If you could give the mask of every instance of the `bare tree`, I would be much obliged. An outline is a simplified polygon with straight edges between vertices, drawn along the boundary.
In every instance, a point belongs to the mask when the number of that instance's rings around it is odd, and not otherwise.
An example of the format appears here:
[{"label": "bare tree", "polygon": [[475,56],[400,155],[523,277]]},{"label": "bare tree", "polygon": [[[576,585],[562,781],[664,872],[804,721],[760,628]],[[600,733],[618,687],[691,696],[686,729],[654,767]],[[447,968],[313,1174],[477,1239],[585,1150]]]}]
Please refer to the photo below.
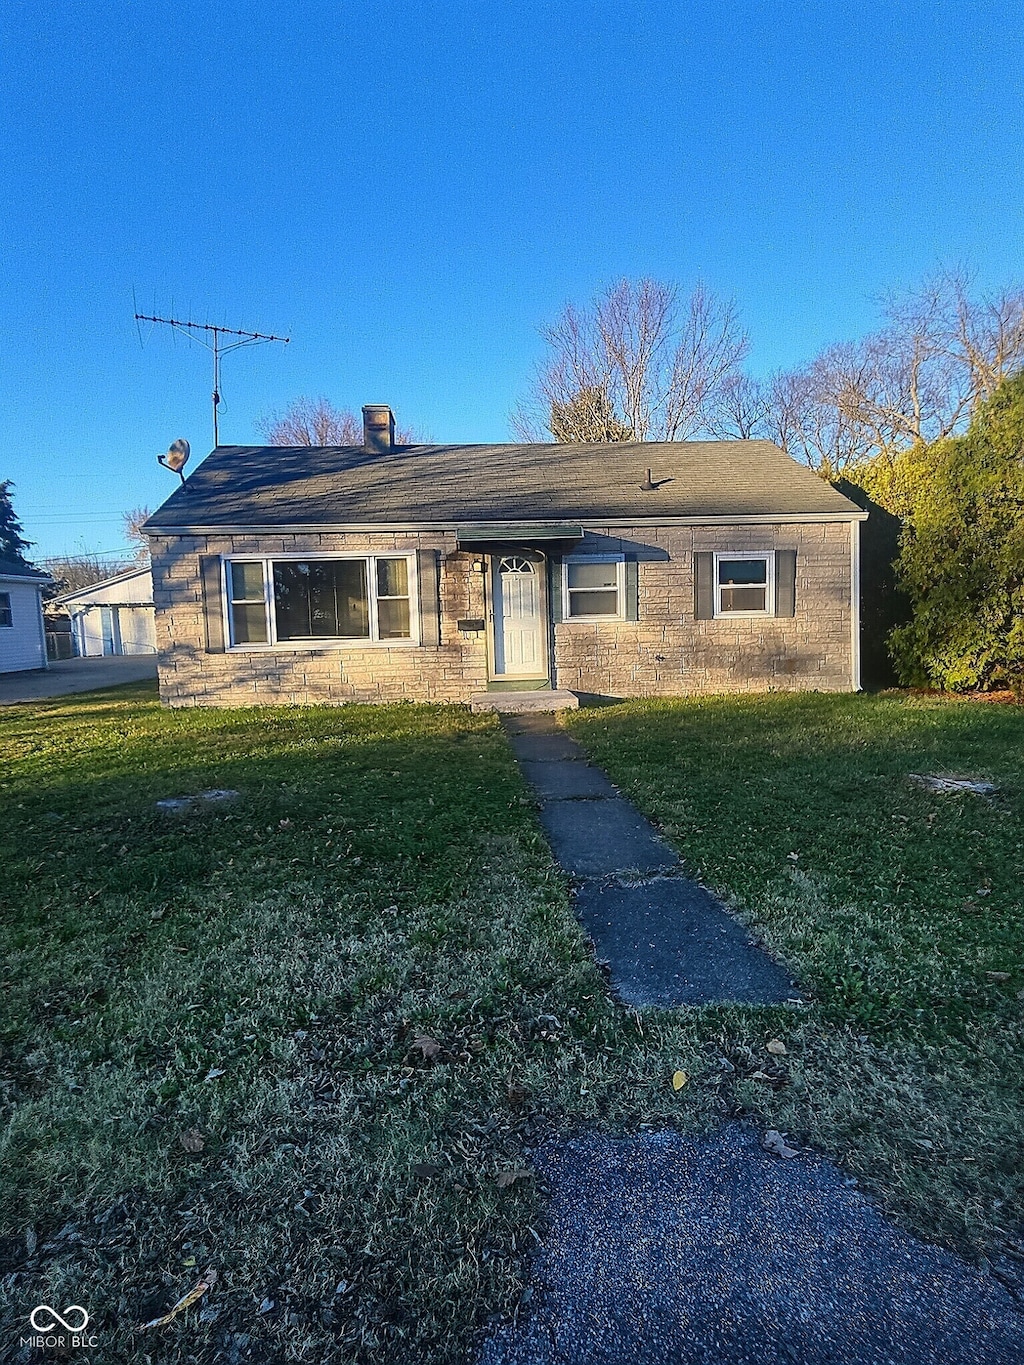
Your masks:
[{"label": "bare tree", "polygon": [[541,330],[549,352],[537,371],[530,391],[513,415],[512,423],[521,440],[541,440],[546,430],[558,440],[614,441],[683,440],[710,429],[710,420],[723,384],[735,374],[749,346],[733,301],[720,299],[700,283],[683,299],[676,286],[645,278],[635,282],[623,279],[605,289],[585,309],[569,303],[555,323]]},{"label": "bare tree", "polygon": [[552,399],[548,424],[552,436],[559,443],[588,442],[606,443],[631,440],[631,431],[616,417],[612,402],[603,388],[597,385],[584,387],[564,401]]},{"label": "bare tree", "polygon": [[125,538],[133,550],[135,558],[139,563],[149,563],[149,544],[148,539],[142,532],[141,528],[151,514],[151,510],[147,507],[138,507],[125,512],[122,516]]},{"label": "bare tree", "polygon": [[767,425],[774,440],[828,477],[875,459],[892,462],[910,448],[962,431],[979,402],[1024,364],[1024,290],[1011,286],[991,295],[972,297],[972,279],[963,269],[941,271],[913,289],[884,298],[882,328],[857,342],[829,346],[805,367],[772,378]]},{"label": "bare tree", "polygon": [[768,421],[771,404],[771,383],[743,373],[733,373],[722,382],[715,403],[708,413],[707,423],[710,434],[719,439],[730,440],[764,439],[769,436]]},{"label": "bare tree", "polygon": [[[295,400],[281,413],[270,413],[256,422],[256,428],[269,445],[286,446],[362,446],[364,437],[362,420],[350,409],[337,409],[325,396],[315,398],[301,397]],[[415,444],[419,438],[411,429],[397,429],[395,441],[399,444]]]},{"label": "bare tree", "polygon": [[129,558],[105,562],[96,556],[84,552],[80,554],[54,556],[43,560],[41,566],[54,581],[44,591],[44,596],[47,600],[83,588],[137,567]]}]

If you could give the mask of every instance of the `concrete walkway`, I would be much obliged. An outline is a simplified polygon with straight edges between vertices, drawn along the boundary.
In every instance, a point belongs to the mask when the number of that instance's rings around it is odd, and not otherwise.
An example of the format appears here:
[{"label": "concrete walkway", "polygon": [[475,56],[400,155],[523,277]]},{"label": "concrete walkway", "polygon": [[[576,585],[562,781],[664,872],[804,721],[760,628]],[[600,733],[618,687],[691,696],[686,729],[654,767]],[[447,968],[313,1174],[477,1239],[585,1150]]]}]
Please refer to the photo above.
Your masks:
[{"label": "concrete walkway", "polygon": [[621,1139],[587,1135],[546,1145],[532,1158],[548,1192],[548,1232],[532,1263],[529,1294],[514,1323],[496,1332],[483,1348],[477,1365],[1017,1365],[1024,1360],[1024,1314],[1000,1282],[945,1251],[924,1244],[888,1223],[831,1162],[811,1155],[784,1160],[764,1152],[754,1130],[732,1125],[708,1137],[659,1132]]},{"label": "concrete walkway", "polygon": [[[548,1142],[530,1155],[546,1195],[546,1233],[531,1262],[529,1284],[511,1322],[493,1331],[476,1359],[478,1365],[1015,1365],[1024,1360],[1024,1315],[1017,1300],[995,1279],[945,1251],[924,1244],[887,1222],[837,1166],[809,1152],[783,1159],[766,1151],[755,1128],[733,1123],[708,1136],[656,1131],[618,1139],[594,1133]],[[556,856],[577,881],[576,908],[623,1001],[632,1006],[781,1001],[794,995],[788,978],[704,889],[682,876],[674,852],[553,721],[537,717],[505,721],[524,771],[541,801],[541,818]]]},{"label": "concrete walkway", "polygon": [[157,677],[156,655],[141,655],[70,659],[51,664],[49,669],[0,674],[0,706],[33,701],[112,687]]},{"label": "concrete walkway", "polygon": [[783,969],[753,943],[743,927],[705,889],[683,875],[677,854],[572,740],[549,714],[504,717],[503,721],[522,770],[540,800],[540,819],[558,862],[578,882],[574,905],[601,961],[607,963],[613,987],[623,1002],[633,1008],[727,1003],[770,1004],[799,998],[799,993]]}]

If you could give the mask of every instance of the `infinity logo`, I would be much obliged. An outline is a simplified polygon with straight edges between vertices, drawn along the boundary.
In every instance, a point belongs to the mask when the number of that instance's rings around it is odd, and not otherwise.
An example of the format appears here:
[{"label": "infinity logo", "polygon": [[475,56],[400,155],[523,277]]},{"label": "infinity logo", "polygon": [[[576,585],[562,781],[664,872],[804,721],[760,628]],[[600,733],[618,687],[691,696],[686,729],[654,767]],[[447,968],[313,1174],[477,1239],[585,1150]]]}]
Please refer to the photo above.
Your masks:
[{"label": "infinity logo", "polygon": [[[74,1325],[68,1321],[68,1316],[63,1316],[47,1304],[42,1304],[33,1309],[29,1319],[32,1326],[36,1331],[45,1333],[50,1331],[59,1323],[66,1330],[76,1334],[84,1331],[90,1320],[90,1316],[84,1308],[78,1305],[71,1305],[64,1309],[64,1315],[81,1314],[81,1321]],[[41,1314],[52,1314],[52,1321],[40,1323],[36,1317]]]}]

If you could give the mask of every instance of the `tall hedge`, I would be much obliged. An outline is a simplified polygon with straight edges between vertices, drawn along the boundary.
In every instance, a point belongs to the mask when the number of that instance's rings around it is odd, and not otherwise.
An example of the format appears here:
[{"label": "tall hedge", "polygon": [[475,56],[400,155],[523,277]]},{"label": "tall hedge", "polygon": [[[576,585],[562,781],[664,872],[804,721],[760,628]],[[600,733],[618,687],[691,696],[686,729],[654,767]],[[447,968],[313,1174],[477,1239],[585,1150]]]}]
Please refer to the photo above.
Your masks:
[{"label": "tall hedge", "polygon": [[902,681],[954,690],[988,689],[1005,686],[1024,693],[1024,372],[1005,382],[977,411],[966,434],[934,444],[926,484],[918,490],[913,521],[904,528],[897,566],[898,582],[910,600],[912,620],[892,632],[892,655]]}]

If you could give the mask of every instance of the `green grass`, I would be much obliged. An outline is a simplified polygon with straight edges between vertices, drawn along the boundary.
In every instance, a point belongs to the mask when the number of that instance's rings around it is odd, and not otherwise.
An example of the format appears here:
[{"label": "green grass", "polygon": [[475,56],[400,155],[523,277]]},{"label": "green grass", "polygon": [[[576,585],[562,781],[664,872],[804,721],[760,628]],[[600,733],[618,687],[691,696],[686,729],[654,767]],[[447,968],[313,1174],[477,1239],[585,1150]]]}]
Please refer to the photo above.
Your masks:
[{"label": "green grass", "polygon": [[[623,1132],[645,1123],[697,1127],[748,1114],[838,1156],[904,1223],[954,1246],[995,1255],[1019,1219],[1021,1106],[1021,711],[903,698],[811,697],[630,705],[582,712],[570,722],[585,743],[815,993],[808,1008],[688,1010],[631,1016],[609,1001],[497,721],[459,709],[409,706],[166,712],[145,685],[0,711],[1,1090],[0,1291],[13,1333],[37,1302],[86,1305],[108,1361],[457,1362],[492,1315],[514,1305],[544,1209],[530,1179],[499,1185],[542,1135],[588,1124]],[[991,775],[1003,788],[997,801],[930,797],[908,783],[907,772],[943,770]],[[220,1273],[215,1290],[168,1326],[142,1333],[136,1325],[166,1310],[211,1265]],[[238,800],[165,815],[156,800],[212,788],[237,788]],[[777,1035],[789,1054],[773,1061],[764,1048]],[[678,1095],[669,1080],[678,1067],[692,1078]],[[418,1035],[437,1041],[439,1055],[425,1058]]]},{"label": "green grass", "polygon": [[[813,1005],[784,1035],[792,1058],[780,1090],[745,1086],[744,1105],[835,1154],[895,1212],[926,1235],[997,1255],[1003,1231],[1020,1225],[1024,1162],[1024,906],[1021,899],[1024,868],[1024,709],[894,693],[870,696],[786,695],[627,704],[578,712],[569,724],[593,756],[681,850],[688,870],[729,902],[812,993]],[[979,777],[998,783],[997,797],[930,794],[910,774]]]}]

